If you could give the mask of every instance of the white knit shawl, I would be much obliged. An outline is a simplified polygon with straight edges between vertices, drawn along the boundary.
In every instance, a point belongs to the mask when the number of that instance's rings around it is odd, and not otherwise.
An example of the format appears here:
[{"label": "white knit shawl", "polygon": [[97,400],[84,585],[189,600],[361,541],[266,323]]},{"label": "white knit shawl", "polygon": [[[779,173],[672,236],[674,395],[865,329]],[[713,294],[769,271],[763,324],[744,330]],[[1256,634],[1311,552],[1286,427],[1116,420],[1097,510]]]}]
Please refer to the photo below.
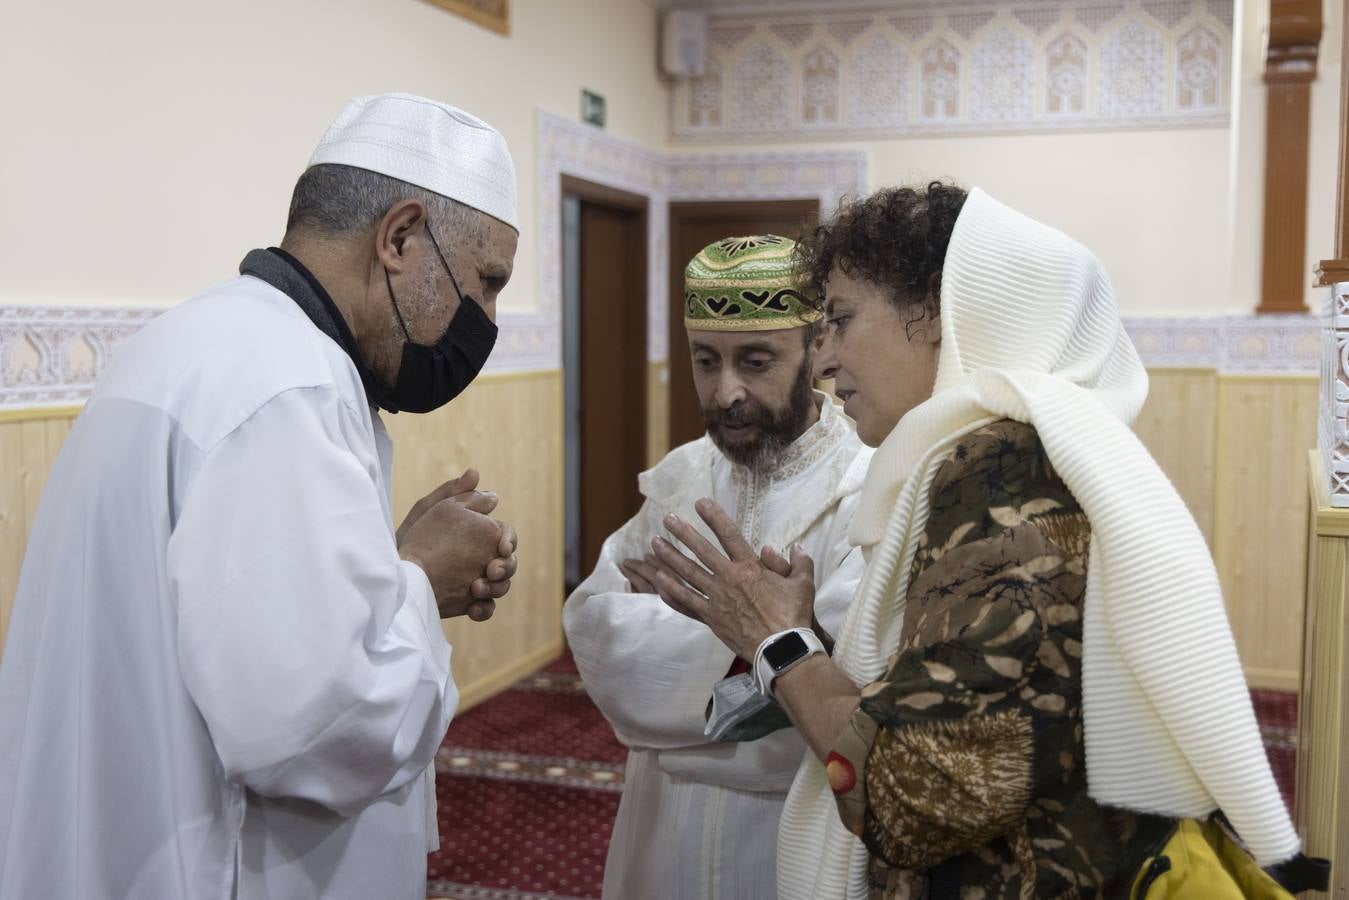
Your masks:
[{"label": "white knit shawl", "polygon": [[[961,210],[946,257],[941,294],[942,342],[934,396],[906,415],[873,456],[850,537],[868,552],[869,564],[835,651],[835,660],[859,687],[881,677],[900,640],[908,573],[928,516],[928,493],[934,474],[959,437],[987,422],[1008,418],[1034,425],[1054,467],[1083,508],[1092,526],[1084,616],[1083,709],[1089,794],[1102,804],[1181,817],[1224,811],[1259,863],[1266,866],[1294,855],[1301,848],[1267,763],[1211,559],[1203,538],[1173,487],[1129,427],[1147,395],[1147,375],[1123,327],[1108,278],[1093,254],[1064,234],[1030,219],[975,188]],[[865,899],[866,849],[843,828],[821,763],[809,754],[795,780],[780,826],[778,891],[782,900]]]}]

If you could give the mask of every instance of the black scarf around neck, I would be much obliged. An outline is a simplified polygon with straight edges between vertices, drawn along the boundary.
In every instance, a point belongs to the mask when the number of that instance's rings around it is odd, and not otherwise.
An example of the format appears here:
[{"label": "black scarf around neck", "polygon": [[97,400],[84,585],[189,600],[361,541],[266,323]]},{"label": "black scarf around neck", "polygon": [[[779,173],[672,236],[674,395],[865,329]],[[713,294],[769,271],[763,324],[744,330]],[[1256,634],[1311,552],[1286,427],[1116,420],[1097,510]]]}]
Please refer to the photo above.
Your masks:
[{"label": "black scarf around neck", "polygon": [[245,257],[239,267],[240,274],[256,277],[290,297],[316,327],[341,347],[351,360],[358,372],[365,390],[368,402],[373,406],[383,406],[378,399],[385,391],[365,363],[355,339],[346,322],[327,291],[310,270],[290,253],[278,247],[251,250]]}]

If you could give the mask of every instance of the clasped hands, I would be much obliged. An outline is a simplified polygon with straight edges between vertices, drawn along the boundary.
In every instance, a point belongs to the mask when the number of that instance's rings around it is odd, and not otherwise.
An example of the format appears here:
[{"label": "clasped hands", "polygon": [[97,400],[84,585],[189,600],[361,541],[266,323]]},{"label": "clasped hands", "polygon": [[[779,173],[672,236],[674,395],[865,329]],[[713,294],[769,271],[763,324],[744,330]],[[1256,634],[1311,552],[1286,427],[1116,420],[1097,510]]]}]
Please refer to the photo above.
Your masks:
[{"label": "clasped hands", "polygon": [[414,505],[397,531],[396,540],[401,557],[418,565],[426,573],[434,591],[442,618],[464,615],[475,621],[484,621],[493,615],[496,601],[507,593],[518,566],[516,554],[518,540],[514,527],[489,517],[499,503],[496,493],[478,491],[479,473],[470,468],[457,478],[448,481]]},{"label": "clasped hands", "polygon": [[757,554],[722,507],[706,497],[696,502],[695,509],[722,547],[716,548],[689,523],[671,513],[662,522],[671,535],[693,554],[689,556],[663,537],[654,538],[645,559],[626,559],[619,567],[637,592],[657,594],[669,607],[704,624],[741,659],[752,660],[761,642],[772,634],[799,627],[812,628],[815,590],[813,559],[795,544],[788,559],[767,545]]}]

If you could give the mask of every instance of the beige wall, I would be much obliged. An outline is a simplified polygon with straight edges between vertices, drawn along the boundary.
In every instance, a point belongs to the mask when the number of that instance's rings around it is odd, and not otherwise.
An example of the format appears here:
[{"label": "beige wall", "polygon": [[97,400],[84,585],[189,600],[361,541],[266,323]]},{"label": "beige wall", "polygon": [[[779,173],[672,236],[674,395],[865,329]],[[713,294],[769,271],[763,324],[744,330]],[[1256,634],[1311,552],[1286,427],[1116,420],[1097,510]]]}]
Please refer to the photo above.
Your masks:
[{"label": "beige wall", "polygon": [[[1203,315],[1253,312],[1259,300],[1263,204],[1265,91],[1262,79],[1268,12],[1267,0],[1237,0],[1233,62],[1233,121],[1231,127],[983,136],[918,137],[830,144],[864,149],[869,159],[869,184],[873,188],[943,177],[981,187],[1027,213],[1067,232],[1098,253],[1111,276],[1125,315]],[[1314,309],[1322,302],[1309,274],[1319,260],[1331,255],[1338,146],[1338,113],[1341,4],[1327,1],[1318,77],[1312,92],[1307,261],[1307,303]],[[717,145],[717,150],[783,150],[783,145]],[[818,145],[790,144],[787,149]]]},{"label": "beige wall", "polygon": [[1213,288],[1213,272],[1224,271],[1226,261],[1225,164],[1228,129],[1208,128],[1169,131],[1055,134],[889,141],[871,146],[872,184],[906,183],[947,175],[966,185],[983,187],[996,197],[1038,219],[1065,231],[1096,252],[1112,277],[1120,307],[1126,315],[1198,315],[1239,311],[1224,292]]},{"label": "beige wall", "polygon": [[0,33],[0,95],[7,125],[0,153],[0,303],[173,304],[232,274],[246,250],[280,240],[292,184],[327,125],[351,96],[395,90],[420,93],[459,105],[501,128],[512,150],[519,175],[523,231],[514,279],[501,297],[505,308],[532,309],[536,304],[534,115],[539,108],[577,119],[582,86],[606,95],[611,132],[650,145],[658,144],[666,133],[666,91],[655,69],[656,15],[643,0],[512,0],[513,34],[506,39],[421,0],[232,0],[226,3],[131,0],[115,3],[53,0],[7,4]]},{"label": "beige wall", "polygon": [[[650,146],[667,144],[668,95],[654,62],[656,16],[649,3],[638,0],[515,0],[512,35],[506,39],[420,0],[254,0],[208,5],[139,0],[113,5],[54,0],[15,6],[0,37],[0,87],[10,123],[22,123],[21,140],[0,142],[0,186],[11,214],[0,219],[0,303],[59,302],[170,305],[231,273],[244,249],[279,238],[290,186],[323,129],[350,95],[383,90],[412,90],[458,103],[502,128],[517,158],[524,229],[515,279],[502,297],[505,308],[531,309],[536,299],[534,110],[542,107],[574,119],[583,85],[607,95],[611,132]],[[1104,258],[1127,314],[1198,314],[1250,310],[1258,290],[1259,190],[1263,161],[1262,37],[1268,4],[1237,0],[1234,128],[882,140],[857,143],[869,153],[871,186],[944,175],[979,185],[1080,238]],[[1336,151],[1339,5],[1331,2],[1314,99],[1308,265],[1327,253]]]},{"label": "beige wall", "polygon": [[[1227,289],[1229,229],[1227,161],[1230,129],[1220,127],[1141,131],[1057,133],[986,136],[917,137],[830,145],[862,148],[868,156],[869,188],[947,178],[965,186],[978,186],[1037,219],[1064,230],[1097,253],[1112,277],[1120,307],[1126,315],[1202,315],[1252,311],[1234,300]],[[717,150],[782,150],[761,145],[723,148]]]}]

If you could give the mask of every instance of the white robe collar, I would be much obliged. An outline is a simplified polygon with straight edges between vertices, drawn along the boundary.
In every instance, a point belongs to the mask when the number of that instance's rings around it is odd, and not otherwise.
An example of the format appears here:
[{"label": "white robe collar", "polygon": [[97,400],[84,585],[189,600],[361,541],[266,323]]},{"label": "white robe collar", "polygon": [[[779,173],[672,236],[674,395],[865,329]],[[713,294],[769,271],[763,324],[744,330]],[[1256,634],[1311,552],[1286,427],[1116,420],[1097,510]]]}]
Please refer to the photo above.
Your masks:
[{"label": "white robe collar", "polygon": [[696,500],[713,494],[714,469],[728,467],[739,490],[741,509],[727,510],[742,523],[742,530],[751,530],[755,495],[809,474],[811,490],[802,492],[801,500],[791,515],[775,520],[763,533],[747,535],[756,546],[766,542],[781,548],[798,539],[822,513],[833,507],[842,498],[860,489],[872,453],[866,449],[854,454],[836,454],[838,447],[856,433],[828,394],[813,392],[820,409],[819,419],[790,446],[771,468],[756,471],[731,463],[706,435],[673,451],[651,469],[639,475],[639,489],[644,497],[687,518]]}]

